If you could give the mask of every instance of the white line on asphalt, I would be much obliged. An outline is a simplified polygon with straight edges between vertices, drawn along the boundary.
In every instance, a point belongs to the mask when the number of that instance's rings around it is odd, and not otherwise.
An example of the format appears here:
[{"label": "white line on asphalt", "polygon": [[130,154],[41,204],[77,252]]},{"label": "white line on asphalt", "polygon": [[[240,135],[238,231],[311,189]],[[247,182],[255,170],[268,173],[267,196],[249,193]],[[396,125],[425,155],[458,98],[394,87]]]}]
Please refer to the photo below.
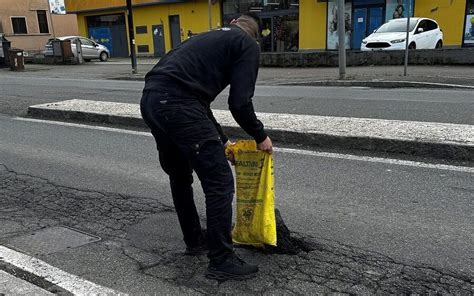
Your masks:
[{"label": "white line on asphalt", "polygon": [[[320,152],[308,150],[285,148],[279,148],[275,147],[274,150],[277,152],[303,155],[319,157],[359,161],[397,165],[433,169],[453,171],[468,173],[474,173],[474,167],[454,166],[450,165],[426,163],[414,161],[394,159],[346,154],[324,152]],[[122,129],[98,126],[94,126],[82,124],[71,123],[55,121],[18,117],[14,120],[33,122],[66,126],[97,130],[114,132],[142,136],[153,137],[149,132],[142,132]]]},{"label": "white line on asphalt", "polygon": [[54,296],[54,294],[47,291],[29,282],[10,274],[0,270],[0,295],[8,294],[13,295],[25,295],[46,296]]},{"label": "white line on asphalt", "polygon": [[370,162],[379,163],[383,163],[397,165],[417,167],[423,168],[445,170],[463,172],[474,173],[474,168],[470,167],[456,166],[440,164],[434,164],[412,161],[405,160],[393,159],[374,157],[362,156],[347,154],[343,154],[323,152],[317,152],[308,150],[304,150],[287,148],[275,148],[275,151],[286,153],[313,156],[330,158],[343,159],[349,160]]},{"label": "white line on asphalt", "polygon": [[0,260],[15,266],[23,270],[45,279],[45,280],[58,286],[76,295],[125,295],[109,288],[101,286],[66,272],[50,265],[38,259],[2,246],[0,246]]},{"label": "white line on asphalt", "polygon": [[152,136],[150,132],[141,132],[123,129],[107,127],[87,125],[85,124],[80,124],[65,122],[47,120],[28,118],[15,117],[14,120],[31,122],[35,122],[48,124],[66,126],[97,130],[114,132],[128,134],[144,136]]}]

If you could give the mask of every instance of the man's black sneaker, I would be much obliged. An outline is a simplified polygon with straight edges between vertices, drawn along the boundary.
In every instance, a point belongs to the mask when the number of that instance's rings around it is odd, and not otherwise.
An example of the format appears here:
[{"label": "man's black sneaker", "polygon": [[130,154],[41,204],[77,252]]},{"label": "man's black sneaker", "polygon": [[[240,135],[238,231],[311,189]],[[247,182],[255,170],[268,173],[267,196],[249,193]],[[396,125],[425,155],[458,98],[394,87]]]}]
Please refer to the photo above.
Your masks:
[{"label": "man's black sneaker", "polygon": [[242,260],[237,255],[233,254],[227,258],[222,264],[217,264],[210,262],[206,273],[206,277],[211,279],[215,279],[221,281],[232,279],[233,280],[242,280],[249,279],[255,277],[258,271],[258,266],[256,265],[249,264]]}]

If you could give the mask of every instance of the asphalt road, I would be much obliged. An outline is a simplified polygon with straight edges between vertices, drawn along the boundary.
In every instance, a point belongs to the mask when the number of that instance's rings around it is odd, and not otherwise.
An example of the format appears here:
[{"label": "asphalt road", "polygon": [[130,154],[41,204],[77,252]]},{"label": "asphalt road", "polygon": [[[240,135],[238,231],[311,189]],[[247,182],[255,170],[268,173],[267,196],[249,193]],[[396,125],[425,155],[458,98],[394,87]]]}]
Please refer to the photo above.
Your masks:
[{"label": "asphalt road", "polygon": [[[378,89],[347,87],[312,87],[290,86],[263,86],[257,86],[254,100],[255,110],[262,112],[267,112],[367,118],[420,121],[467,124],[473,124],[474,100],[470,90],[422,89]],[[25,115],[28,106],[38,104],[70,99],[84,99],[119,102],[139,103],[143,82],[108,80],[99,80],[41,77],[31,77],[11,76],[4,72],[0,74],[0,114]],[[220,109],[227,108],[226,89],[213,104],[213,108]]]},{"label": "asphalt road", "polygon": [[[49,254],[46,250],[39,258],[57,267],[108,287],[133,294],[166,291],[173,293],[198,292],[268,292],[272,283],[283,293],[291,291],[305,294],[320,291],[372,292],[408,292],[438,289],[451,293],[463,291],[473,293],[474,261],[472,250],[474,240],[472,196],[474,191],[472,168],[427,166],[414,162],[401,163],[395,160],[367,158],[348,159],[347,155],[282,150],[275,152],[276,203],[291,231],[312,242],[312,252],[294,257],[278,255],[262,256],[248,250],[238,251],[262,264],[261,277],[252,285],[213,285],[198,276],[205,267],[205,258],[191,259],[179,255],[183,247],[172,210],[167,178],[158,165],[153,138],[141,133],[94,129],[24,120],[0,116],[0,143],[1,213],[0,245],[23,234],[46,227],[64,225],[102,237],[101,242]],[[204,196],[196,183],[196,199],[199,210],[203,216]],[[317,276],[312,273],[321,270]]]}]

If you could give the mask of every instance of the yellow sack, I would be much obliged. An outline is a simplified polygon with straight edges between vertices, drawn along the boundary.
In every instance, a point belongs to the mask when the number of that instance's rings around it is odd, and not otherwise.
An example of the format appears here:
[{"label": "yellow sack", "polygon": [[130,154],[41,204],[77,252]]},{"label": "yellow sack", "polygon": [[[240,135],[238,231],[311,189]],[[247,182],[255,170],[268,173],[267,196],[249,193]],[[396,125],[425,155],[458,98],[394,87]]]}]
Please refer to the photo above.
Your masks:
[{"label": "yellow sack", "polygon": [[226,153],[233,152],[235,159],[236,183],[237,206],[236,217],[236,223],[232,233],[234,243],[258,246],[269,245],[276,246],[277,242],[276,226],[274,204],[274,186],[273,159],[271,154],[257,150],[255,141],[248,140],[244,140],[227,147]]}]

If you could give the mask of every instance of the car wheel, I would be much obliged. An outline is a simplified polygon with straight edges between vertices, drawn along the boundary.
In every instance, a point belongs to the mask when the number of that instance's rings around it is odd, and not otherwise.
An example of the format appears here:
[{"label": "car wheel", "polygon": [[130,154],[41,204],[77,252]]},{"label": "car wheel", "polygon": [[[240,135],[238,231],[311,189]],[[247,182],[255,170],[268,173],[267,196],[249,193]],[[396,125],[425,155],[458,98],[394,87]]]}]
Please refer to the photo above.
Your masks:
[{"label": "car wheel", "polygon": [[435,48],[437,49],[441,49],[443,45],[443,44],[441,40],[439,40],[436,45]]},{"label": "car wheel", "polygon": [[108,60],[108,54],[106,52],[102,52],[100,55],[100,61],[105,62]]},{"label": "car wheel", "polygon": [[416,45],[413,41],[413,43],[410,43],[408,48],[411,49],[416,49]]}]

